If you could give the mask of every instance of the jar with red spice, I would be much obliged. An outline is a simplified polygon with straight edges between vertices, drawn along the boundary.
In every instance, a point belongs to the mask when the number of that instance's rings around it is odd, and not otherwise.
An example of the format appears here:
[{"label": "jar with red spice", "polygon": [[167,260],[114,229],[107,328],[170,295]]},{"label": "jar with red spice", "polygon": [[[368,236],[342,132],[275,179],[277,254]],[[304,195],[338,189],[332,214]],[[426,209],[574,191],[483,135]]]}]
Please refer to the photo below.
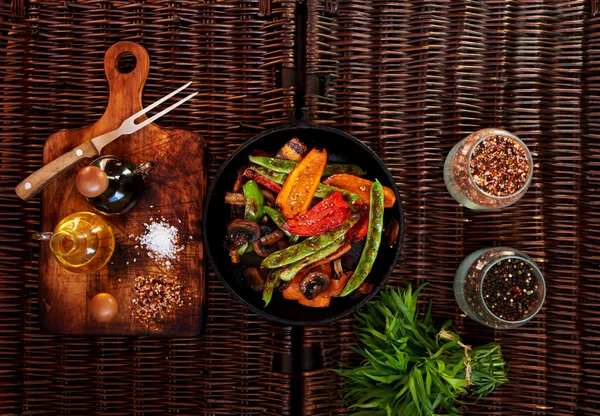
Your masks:
[{"label": "jar with red spice", "polygon": [[516,136],[504,130],[493,128],[486,128],[471,134],[454,146],[447,156],[444,167],[444,179],[447,189],[457,202],[468,208],[475,210],[491,210],[503,208],[511,205],[518,201],[525,193],[530,185],[533,174],[533,160],[530,152],[526,145]]},{"label": "jar with red spice", "polygon": [[454,281],[454,291],[457,302],[466,315],[478,322],[496,329],[506,329],[515,328],[523,325],[534,317],[542,307],[545,298],[546,288],[544,279],[540,270],[533,260],[526,254],[516,249],[504,247],[497,247],[478,250],[465,258],[457,270]]}]

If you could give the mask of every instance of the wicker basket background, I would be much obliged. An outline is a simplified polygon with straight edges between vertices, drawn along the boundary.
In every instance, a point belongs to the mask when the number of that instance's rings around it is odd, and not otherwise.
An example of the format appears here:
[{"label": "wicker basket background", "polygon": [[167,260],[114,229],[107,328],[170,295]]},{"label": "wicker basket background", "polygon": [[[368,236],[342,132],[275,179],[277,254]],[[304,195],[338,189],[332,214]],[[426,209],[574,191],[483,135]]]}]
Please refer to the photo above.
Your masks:
[{"label": "wicker basket background", "polygon": [[[40,334],[37,313],[37,245],[29,237],[39,226],[39,198],[25,204],[12,192],[16,183],[41,165],[43,140],[58,129],[84,126],[100,118],[109,96],[102,63],[104,52],[117,40],[132,40],[147,47],[152,65],[142,101],[149,104],[186,80],[193,80],[200,93],[195,100],[160,120],[160,126],[189,128],[203,135],[207,142],[209,178],[237,146],[264,129],[283,124],[294,105],[307,105],[315,122],[333,125],[362,139],[381,155],[396,178],[404,201],[407,231],[401,258],[391,283],[399,285],[401,275],[416,283],[429,281],[425,294],[433,296],[438,320],[453,318],[469,343],[498,340],[510,365],[510,383],[468,410],[469,415],[569,415],[600,414],[600,308],[600,213],[600,118],[600,22],[598,0],[549,1],[507,0],[408,0],[313,0],[135,1],[84,0],[75,2],[13,0],[0,3],[0,86],[2,93],[0,151],[0,414],[270,414],[343,415],[342,381],[327,369],[357,359],[343,345],[353,342],[352,317],[327,326],[296,329],[268,323],[238,305],[210,272],[208,281],[207,318],[202,335],[190,339],[100,338]],[[508,332],[492,332],[461,316],[452,294],[452,276],[461,259],[476,248],[505,244],[527,252],[542,266],[549,287],[544,311],[522,329]],[[472,212],[459,207],[445,190],[442,173],[445,155],[458,140],[484,126],[502,126],[521,137],[534,153],[536,167],[533,185],[520,203],[499,213]],[[305,91],[296,89],[294,81],[298,42],[305,43]],[[296,39],[296,21],[306,20],[306,39]]]}]

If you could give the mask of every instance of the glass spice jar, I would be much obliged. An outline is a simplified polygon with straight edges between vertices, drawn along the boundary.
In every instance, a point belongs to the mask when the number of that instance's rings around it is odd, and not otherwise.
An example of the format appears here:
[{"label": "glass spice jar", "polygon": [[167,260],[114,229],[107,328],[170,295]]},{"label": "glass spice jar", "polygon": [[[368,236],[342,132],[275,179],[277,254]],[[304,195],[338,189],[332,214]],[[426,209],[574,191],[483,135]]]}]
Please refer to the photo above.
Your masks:
[{"label": "glass spice jar", "polygon": [[516,249],[504,247],[497,247],[478,250],[466,257],[462,262],[457,270],[454,280],[454,292],[458,304],[466,315],[478,322],[496,329],[506,329],[515,328],[523,325],[535,316],[541,308],[545,299],[546,287],[542,273],[530,257]]},{"label": "glass spice jar", "polygon": [[457,202],[466,207],[475,210],[490,210],[503,208],[511,205],[518,201],[525,193],[530,185],[533,174],[533,160],[530,152],[526,145],[516,136],[504,130],[493,128],[486,128],[471,134],[455,145],[446,158],[444,166],[444,181],[449,192]]}]

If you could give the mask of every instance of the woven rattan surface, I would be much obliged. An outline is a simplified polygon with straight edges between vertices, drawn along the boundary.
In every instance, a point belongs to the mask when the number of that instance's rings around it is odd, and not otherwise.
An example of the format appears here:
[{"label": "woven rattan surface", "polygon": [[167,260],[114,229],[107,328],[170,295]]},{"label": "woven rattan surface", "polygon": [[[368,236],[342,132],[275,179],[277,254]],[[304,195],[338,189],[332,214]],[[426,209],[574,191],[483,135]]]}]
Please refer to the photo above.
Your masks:
[{"label": "woven rattan surface", "polygon": [[[40,334],[37,313],[38,247],[29,238],[39,225],[39,198],[24,204],[13,192],[13,186],[41,164],[43,140],[58,129],[84,126],[100,118],[109,95],[102,65],[104,52],[117,40],[139,41],[150,53],[151,69],[142,102],[149,103],[191,79],[200,93],[193,101],[162,119],[160,126],[189,128],[206,139],[210,180],[223,161],[240,144],[262,130],[285,123],[288,109],[304,102],[316,122],[333,125],[359,137],[379,153],[397,179],[405,206],[406,234],[401,259],[391,281],[396,285],[402,275],[416,282],[431,282],[424,293],[433,297],[438,319],[453,318],[468,342],[500,341],[510,366],[510,383],[468,410],[469,415],[571,415],[600,414],[600,291],[599,218],[600,156],[600,21],[597,1],[456,0],[366,1],[309,0],[307,4],[281,0],[169,1],[16,1],[0,3],[0,84],[3,104],[0,137],[0,414],[337,414],[347,412],[341,402],[341,380],[327,369],[357,359],[343,346],[354,341],[351,317],[327,326],[295,329],[268,323],[238,305],[209,271],[206,321],[202,335],[189,339],[85,338]],[[452,295],[452,275],[463,257],[477,248],[503,244],[526,251],[543,267],[549,289],[543,312],[523,328],[508,332],[492,332],[461,316]],[[441,174],[445,155],[464,135],[485,126],[501,126],[520,136],[534,153],[536,168],[532,187],[518,205],[498,213],[477,213],[460,208],[446,192]],[[306,95],[293,87],[297,22],[306,21]],[[310,347],[315,359],[304,371],[290,372],[288,356],[302,352],[300,346]]]}]

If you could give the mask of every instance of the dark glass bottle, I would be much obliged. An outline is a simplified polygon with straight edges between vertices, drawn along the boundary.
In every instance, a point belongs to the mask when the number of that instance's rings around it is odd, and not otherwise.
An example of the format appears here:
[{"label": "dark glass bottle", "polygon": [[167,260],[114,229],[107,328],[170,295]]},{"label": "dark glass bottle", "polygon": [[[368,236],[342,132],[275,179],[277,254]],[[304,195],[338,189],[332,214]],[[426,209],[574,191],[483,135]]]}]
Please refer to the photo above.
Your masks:
[{"label": "dark glass bottle", "polygon": [[114,215],[123,214],[129,211],[139,200],[143,194],[144,184],[144,176],[152,169],[153,165],[151,162],[143,163],[136,167],[133,163],[126,159],[115,156],[103,156],[93,161],[90,165],[98,167],[104,171],[108,177],[108,187],[102,194],[96,197],[87,199],[94,209],[105,215]]}]

